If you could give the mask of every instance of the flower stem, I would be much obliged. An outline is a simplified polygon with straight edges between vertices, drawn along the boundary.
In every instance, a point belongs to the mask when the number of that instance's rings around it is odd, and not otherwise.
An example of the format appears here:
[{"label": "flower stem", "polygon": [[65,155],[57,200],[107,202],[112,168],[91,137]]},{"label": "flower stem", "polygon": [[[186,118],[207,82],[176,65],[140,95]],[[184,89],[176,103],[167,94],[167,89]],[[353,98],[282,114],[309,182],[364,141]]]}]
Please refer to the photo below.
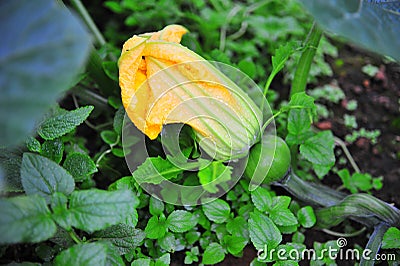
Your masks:
[{"label": "flower stem", "polygon": [[315,22],[312,26],[305,42],[305,48],[302,54],[298,63],[292,84],[290,96],[292,96],[296,93],[305,92],[307,82],[311,65],[322,35],[322,30],[317,26]]}]

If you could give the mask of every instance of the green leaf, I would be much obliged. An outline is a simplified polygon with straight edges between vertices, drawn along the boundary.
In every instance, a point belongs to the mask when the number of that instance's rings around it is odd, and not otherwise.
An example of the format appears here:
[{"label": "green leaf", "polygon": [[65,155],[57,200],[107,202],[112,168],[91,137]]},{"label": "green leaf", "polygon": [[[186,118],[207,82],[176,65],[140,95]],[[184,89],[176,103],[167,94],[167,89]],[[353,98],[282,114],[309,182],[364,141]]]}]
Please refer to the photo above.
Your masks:
[{"label": "green leaf", "polygon": [[16,149],[4,148],[0,148],[0,174],[4,179],[2,186],[2,190],[8,192],[23,192],[23,187],[21,181],[20,173],[22,160],[22,152]]},{"label": "green leaf", "polygon": [[163,237],[158,239],[157,241],[161,248],[169,252],[174,252],[176,247],[176,239],[173,233],[169,232],[167,232]]},{"label": "green leaf", "polygon": [[392,228],[389,228],[385,234],[384,234],[382,242],[382,248],[385,249],[399,249],[400,247],[400,241],[399,243],[400,235],[400,231],[399,229],[395,227],[390,227]]},{"label": "green leaf", "polygon": [[247,243],[248,242],[246,238],[235,236],[225,235],[223,239],[227,247],[228,252],[234,255],[236,255],[243,251],[243,250]]},{"label": "green leaf", "polygon": [[301,225],[306,228],[309,228],[315,225],[316,221],[316,217],[313,208],[310,206],[305,206],[298,211],[297,214],[298,219]]},{"label": "green leaf", "polygon": [[[353,5],[344,0],[300,0],[303,4],[314,17],[321,26],[334,33],[340,35],[357,44],[363,47],[382,54],[391,56],[400,61],[400,56],[398,52],[398,47],[400,47],[400,38],[398,32],[400,32],[399,13],[383,8],[381,8],[379,4],[369,3],[366,1],[354,1],[355,5]],[[368,27],[365,25],[374,25],[374,27]],[[384,1],[375,1],[379,3]]]},{"label": "green leaf", "polygon": [[175,210],[169,215],[167,219],[166,224],[169,230],[176,233],[180,233],[188,231],[194,227],[197,223],[197,219],[194,215],[187,211],[181,210]]},{"label": "green leaf", "polygon": [[100,133],[100,135],[101,137],[104,142],[110,145],[115,145],[118,139],[118,135],[115,131],[111,130],[105,130]]},{"label": "green leaf", "polygon": [[314,115],[316,108],[314,101],[314,98],[308,95],[304,92],[298,92],[300,93],[296,93],[292,96],[288,105],[286,108],[291,108],[289,109],[298,108],[307,109],[311,111],[312,115],[313,113]]},{"label": "green leaf", "polygon": [[0,43],[1,58],[0,62],[0,128],[4,129],[0,132],[0,146],[16,144],[24,139],[34,129],[35,124],[54,103],[59,98],[60,94],[71,87],[84,64],[90,48],[90,37],[85,28],[69,10],[53,1],[47,0],[40,0],[36,1],[9,1],[2,3],[0,14],[2,20],[0,31],[3,35],[8,37]]},{"label": "green leaf", "polygon": [[169,266],[170,264],[171,259],[170,258],[170,254],[168,253],[163,255],[155,261],[155,266]]},{"label": "green leaf", "polygon": [[112,226],[104,230],[95,233],[95,237],[111,242],[116,248],[119,254],[121,255],[125,254],[139,246],[140,246],[145,238],[145,233],[141,230],[130,226],[125,224],[117,224],[119,225]]},{"label": "green leaf", "polygon": [[228,203],[221,199],[217,199],[209,203],[202,205],[202,208],[204,212],[208,219],[216,223],[222,223],[226,221],[229,218],[230,214],[230,208],[228,204]]},{"label": "green leaf", "polygon": [[257,189],[251,192],[251,198],[254,205],[259,211],[264,212],[270,210],[272,206],[272,198],[269,192],[265,189],[261,187],[258,187]]},{"label": "green leaf", "polygon": [[11,244],[23,242],[40,242],[46,240],[51,237],[56,233],[56,225],[51,218],[50,213],[44,198],[36,195],[30,196],[22,196],[6,199],[0,199],[0,244]]},{"label": "green leaf", "polygon": [[255,76],[257,72],[256,65],[251,61],[249,61],[245,59],[242,59],[238,64],[238,68],[251,78],[254,79]]},{"label": "green leaf", "polygon": [[206,167],[201,169],[198,173],[199,180],[205,190],[211,193],[215,193],[218,192],[217,184],[218,185],[227,181],[231,180],[231,176],[232,168],[228,166],[226,166],[221,162],[213,162]]},{"label": "green leaf", "polygon": [[164,203],[160,200],[154,197],[150,197],[149,204],[149,208],[150,214],[154,216],[159,216],[162,212],[163,214],[164,208]]},{"label": "green leaf", "polygon": [[159,184],[166,179],[171,179],[177,177],[177,175],[183,172],[183,169],[177,167],[173,164],[167,159],[164,159],[160,157],[148,157],[144,163],[137,168],[132,174],[135,179],[139,184],[144,183]]},{"label": "green leaf", "polygon": [[306,109],[291,109],[289,113],[287,124],[288,136],[287,134],[286,140],[289,145],[297,144],[301,144],[303,143],[314,134],[310,129],[311,125],[311,122],[309,118],[309,115]]},{"label": "green leaf", "polygon": [[276,247],[282,241],[282,237],[281,233],[274,223],[265,215],[257,211],[250,213],[250,217],[248,222],[250,238],[252,242],[256,249],[260,250],[265,248],[264,245],[267,245],[268,249],[269,250]]},{"label": "green leaf", "polygon": [[37,132],[43,139],[48,140],[52,140],[56,138],[60,137],[70,132],[76,128],[76,127],[84,122],[90,114],[94,108],[93,106],[85,106],[72,111],[62,112],[51,117],[46,119],[39,126]]},{"label": "green leaf", "polygon": [[104,71],[108,77],[114,81],[118,82],[118,69],[117,62],[115,61],[105,61],[107,62],[102,62],[102,64]]},{"label": "green leaf", "polygon": [[76,245],[60,253],[56,258],[54,262],[54,266],[73,265],[91,265],[106,266],[107,251],[107,247],[103,244],[99,243],[87,243],[83,244]]},{"label": "green leaf", "polygon": [[[122,133],[123,123],[125,115],[125,111],[123,107],[120,107],[116,112],[114,117],[113,124],[114,131],[119,135],[123,134]],[[124,138],[124,143],[128,143],[127,142]],[[130,146],[129,144],[128,146]]]},{"label": "green leaf", "polygon": [[306,140],[300,147],[300,153],[309,161],[315,164],[324,165],[333,165],[335,161],[334,148],[334,138],[331,131],[321,131],[314,136]]},{"label": "green leaf", "polygon": [[151,260],[148,258],[141,258],[134,260],[131,264],[131,266],[150,266],[151,264]]},{"label": "green leaf", "polygon": [[40,153],[41,151],[41,145],[39,141],[35,138],[31,136],[29,136],[26,141],[26,145],[29,151],[34,152]]},{"label": "green leaf", "polygon": [[164,221],[160,219],[156,216],[152,216],[148,221],[145,229],[146,237],[152,239],[157,239],[161,238],[165,235],[167,231],[167,227],[165,221],[164,219]]},{"label": "green leaf", "polygon": [[238,216],[228,222],[227,221],[226,227],[227,231],[234,236],[242,237],[246,239],[247,240],[249,240],[249,234],[247,221],[244,218],[240,216]]},{"label": "green leaf", "polygon": [[43,156],[48,158],[52,160],[58,164],[61,162],[63,156],[64,148],[64,143],[60,140],[62,139],[53,139],[55,140],[50,140],[46,141],[42,144],[42,148],[40,154]]},{"label": "green leaf", "polygon": [[299,224],[296,218],[292,212],[289,209],[285,208],[274,208],[269,212],[271,220],[276,224],[280,226],[291,226]]},{"label": "green leaf", "polygon": [[72,215],[72,225],[77,228],[89,232],[103,229],[112,225],[123,223],[134,210],[134,206],[133,204],[136,200],[132,192],[128,190],[106,191],[95,189],[90,190],[74,191],[71,195],[69,205],[69,209]]},{"label": "green leaf", "polygon": [[69,171],[76,181],[82,181],[86,179],[91,175],[97,172],[98,170],[95,164],[91,158],[88,155],[80,153],[74,152],[76,153],[70,153],[66,159],[65,160],[63,166],[65,169]]},{"label": "green leaf", "polygon": [[33,194],[39,194],[49,200],[52,194],[56,192],[60,192],[69,195],[74,189],[75,184],[71,175],[63,168],[51,160],[37,154],[29,153],[24,153],[21,166],[21,180],[25,191],[28,195]]},{"label": "green leaf", "polygon": [[215,264],[220,262],[224,260],[225,256],[225,254],[224,250],[220,244],[216,243],[212,243],[208,245],[204,252],[203,256],[202,263],[206,265]]}]

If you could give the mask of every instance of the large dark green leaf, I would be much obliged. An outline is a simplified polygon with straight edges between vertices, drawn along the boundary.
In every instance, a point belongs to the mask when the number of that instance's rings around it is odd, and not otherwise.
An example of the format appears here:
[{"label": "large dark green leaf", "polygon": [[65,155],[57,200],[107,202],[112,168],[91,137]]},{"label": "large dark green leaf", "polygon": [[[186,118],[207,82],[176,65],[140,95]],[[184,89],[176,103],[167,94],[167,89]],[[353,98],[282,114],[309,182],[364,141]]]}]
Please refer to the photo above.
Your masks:
[{"label": "large dark green leaf", "polygon": [[378,53],[391,56],[397,60],[400,60],[400,54],[399,50],[400,44],[400,12],[387,9],[387,6],[373,3],[378,1],[340,0],[300,0],[315,18],[319,24],[328,30],[345,37],[351,41],[359,45]]},{"label": "large dark green leaf", "polygon": [[22,242],[39,242],[48,239],[56,233],[56,225],[51,218],[49,210],[44,199],[42,197],[36,196],[21,196],[8,199],[0,199],[0,244],[10,244]]},{"label": "large dark green leaf", "polygon": [[63,92],[67,90],[73,84],[82,68],[89,51],[90,38],[81,24],[69,11],[52,0],[40,0],[34,1],[23,0],[19,1],[0,1],[0,15],[1,19],[0,30],[2,37],[0,44],[0,91],[1,95],[0,102],[0,145],[8,145],[17,143],[32,131],[36,123]]},{"label": "large dark green leaf", "polygon": [[39,194],[49,200],[52,193],[59,192],[69,195],[74,189],[75,185],[73,177],[63,168],[51,160],[39,155],[31,153],[24,153],[21,168],[21,178],[24,189],[27,194]]},{"label": "large dark green leaf", "polygon": [[56,257],[54,265],[95,265],[97,266],[106,265],[107,253],[107,246],[103,244],[99,243],[88,243],[86,244],[82,244],[76,245],[62,252]]}]

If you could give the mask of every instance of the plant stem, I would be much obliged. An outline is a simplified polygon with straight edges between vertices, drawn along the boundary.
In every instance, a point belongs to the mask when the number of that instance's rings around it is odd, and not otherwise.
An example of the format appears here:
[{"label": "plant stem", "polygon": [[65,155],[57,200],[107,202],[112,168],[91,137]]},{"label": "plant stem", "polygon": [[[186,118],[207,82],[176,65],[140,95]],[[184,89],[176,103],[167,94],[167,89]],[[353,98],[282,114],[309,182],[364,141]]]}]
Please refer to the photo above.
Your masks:
[{"label": "plant stem", "polygon": [[336,137],[334,137],[335,142],[341,147],[347,158],[355,171],[355,172],[359,173],[360,171],[360,170],[354,159],[351,154],[347,148],[345,144],[340,138]]},{"label": "plant stem", "polygon": [[382,222],[376,226],[375,227],[373,234],[371,235],[369,240],[365,249],[370,249],[368,250],[373,251],[368,255],[370,259],[371,260],[366,260],[362,255],[359,266],[373,266],[375,262],[374,258],[375,258],[378,253],[381,246],[383,237],[385,233],[389,228],[387,224]]},{"label": "plant stem", "polygon": [[322,35],[322,30],[317,26],[315,21],[312,26],[305,42],[305,48],[302,54],[298,63],[297,67],[292,84],[290,96],[292,96],[296,93],[305,92],[306,86],[311,65]]},{"label": "plant stem", "polygon": [[78,244],[82,243],[82,241],[73,229],[69,230],[71,231],[68,231],[69,234],[72,239]]},{"label": "plant stem", "polygon": [[93,34],[98,45],[103,46],[106,44],[105,38],[103,36],[95,24],[93,20],[89,14],[87,10],[80,0],[71,0],[71,3],[80,15],[88,27],[89,29]]}]

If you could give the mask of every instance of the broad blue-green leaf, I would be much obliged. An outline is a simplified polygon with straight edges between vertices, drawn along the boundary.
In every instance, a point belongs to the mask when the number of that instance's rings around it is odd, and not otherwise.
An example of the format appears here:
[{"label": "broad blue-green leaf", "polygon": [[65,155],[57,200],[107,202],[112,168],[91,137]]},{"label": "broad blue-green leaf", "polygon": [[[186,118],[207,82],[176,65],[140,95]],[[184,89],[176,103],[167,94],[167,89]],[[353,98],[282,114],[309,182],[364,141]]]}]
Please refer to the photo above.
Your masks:
[{"label": "broad blue-green leaf", "polygon": [[221,199],[217,199],[209,203],[202,205],[202,208],[204,212],[208,219],[216,223],[222,223],[226,221],[229,217],[230,213],[230,208],[228,204],[228,203]]},{"label": "broad blue-green leaf", "polygon": [[206,265],[215,264],[220,262],[224,260],[225,256],[225,254],[224,250],[220,244],[216,243],[211,243],[211,244],[207,246],[204,252],[202,260],[202,263]]},{"label": "broad blue-green leaf", "polygon": [[169,230],[176,233],[180,233],[188,231],[193,228],[197,223],[197,218],[191,213],[187,211],[181,210],[174,210],[168,217],[166,223],[167,225]]},{"label": "broad blue-green leaf", "polygon": [[91,190],[74,191],[71,195],[69,205],[69,209],[72,214],[72,226],[76,227],[76,228],[90,232],[103,229],[119,223],[123,223],[134,210],[134,203],[136,200],[132,192],[127,190],[107,191],[93,189]]},{"label": "broad blue-green leaf", "polygon": [[70,132],[85,121],[90,114],[94,108],[93,106],[86,106],[70,111],[66,111],[64,110],[60,112],[49,118],[47,118],[42,122],[40,124],[37,131],[38,133],[43,139],[50,140],[60,137]]},{"label": "broad blue-green leaf", "polygon": [[300,0],[315,18],[320,25],[328,30],[340,35],[357,44],[378,53],[391,56],[400,61],[400,55],[399,51],[400,43],[400,13],[383,8],[379,5],[365,1],[353,0]]},{"label": "broad blue-green leaf", "polygon": [[267,246],[269,250],[276,247],[282,240],[282,236],[280,231],[272,221],[265,215],[257,211],[250,213],[250,217],[248,223],[251,242],[252,242],[256,249],[260,250],[265,248],[264,245],[268,245]]},{"label": "broad blue-green leaf", "polygon": [[0,199],[0,244],[12,244],[22,242],[40,242],[46,240],[55,234],[56,230],[56,225],[51,218],[51,214],[43,197],[35,195],[31,196],[22,196],[6,199]]},{"label": "broad blue-green leaf", "polygon": [[74,189],[75,184],[71,175],[63,168],[51,160],[37,154],[29,153],[24,153],[21,166],[21,179],[24,189],[27,194],[38,194],[44,197],[48,200],[53,193],[60,192],[69,195]]},{"label": "broad blue-green leaf", "polygon": [[88,243],[76,245],[60,253],[56,258],[54,262],[55,266],[74,265],[88,265],[105,266],[107,257],[107,248],[104,244],[100,243]]},{"label": "broad blue-green leaf", "polygon": [[76,181],[82,181],[86,179],[91,175],[97,172],[97,168],[95,164],[91,158],[88,155],[80,153],[72,153],[67,156],[67,157],[64,162],[63,167],[67,170],[69,171]]},{"label": "broad blue-green leaf", "polygon": [[21,1],[2,1],[0,7],[0,15],[1,19],[0,30],[2,37],[0,44],[0,90],[1,94],[0,103],[0,146],[15,144],[24,139],[34,128],[35,124],[55,102],[75,81],[83,66],[89,51],[90,43],[90,38],[83,26],[71,12],[55,1],[49,0],[40,0],[34,1],[25,0]]},{"label": "broad blue-green leaf", "polygon": [[334,139],[331,131],[321,131],[314,136],[306,140],[300,147],[300,152],[306,159],[315,164],[324,165],[331,165],[335,162],[334,147]]},{"label": "broad blue-green leaf", "polygon": [[131,264],[131,266],[150,266],[152,261],[150,260],[152,259],[146,258],[141,258],[134,260]]},{"label": "broad blue-green leaf", "polygon": [[145,233],[141,230],[124,224],[117,224],[119,225],[112,226],[102,231],[96,232],[95,236],[104,240],[110,241],[117,249],[120,255],[125,254],[134,249],[141,244],[145,237]]},{"label": "broad blue-green leaf", "polygon": [[68,199],[64,194],[57,192],[52,195],[52,196],[50,200],[50,204],[52,212],[52,217],[53,219],[58,225],[67,230],[71,230],[71,214],[68,210],[67,207]]}]

